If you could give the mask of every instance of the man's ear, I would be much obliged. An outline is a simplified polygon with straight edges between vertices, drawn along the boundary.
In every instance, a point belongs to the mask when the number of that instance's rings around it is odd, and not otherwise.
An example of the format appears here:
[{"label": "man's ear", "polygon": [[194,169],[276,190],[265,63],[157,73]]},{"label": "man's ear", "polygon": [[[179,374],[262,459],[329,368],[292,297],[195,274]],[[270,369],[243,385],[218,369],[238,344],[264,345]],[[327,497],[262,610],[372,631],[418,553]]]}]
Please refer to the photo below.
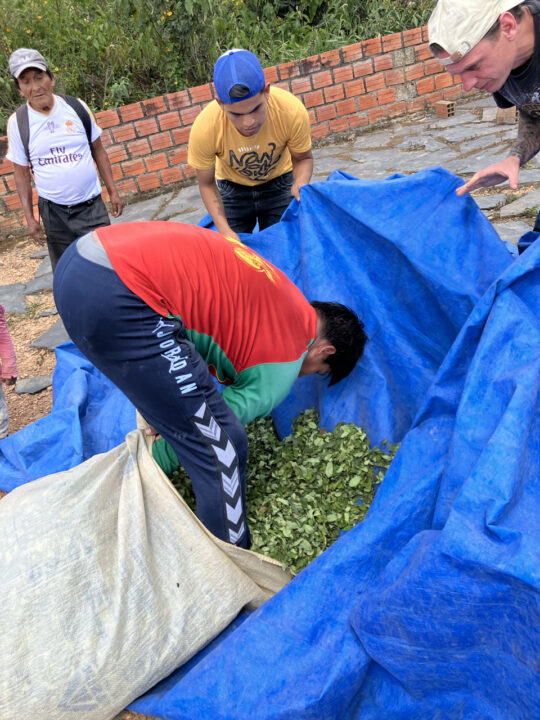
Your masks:
[{"label": "man's ear", "polygon": [[267,98],[268,98],[270,91],[270,83],[267,83],[262,91]]},{"label": "man's ear", "polygon": [[331,342],[324,338],[319,338],[314,348],[314,352],[316,356],[323,360],[325,360],[327,357],[336,353],[336,348]]}]

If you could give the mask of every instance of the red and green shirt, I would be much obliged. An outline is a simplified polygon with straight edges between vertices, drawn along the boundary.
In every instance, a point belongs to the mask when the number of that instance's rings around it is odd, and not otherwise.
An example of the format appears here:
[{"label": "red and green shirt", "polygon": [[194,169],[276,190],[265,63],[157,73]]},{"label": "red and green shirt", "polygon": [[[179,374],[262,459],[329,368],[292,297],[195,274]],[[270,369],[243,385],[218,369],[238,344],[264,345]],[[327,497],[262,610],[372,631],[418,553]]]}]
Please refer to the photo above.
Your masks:
[{"label": "red and green shirt", "polygon": [[95,231],[118,275],[131,291],[164,317],[176,316],[184,323],[187,335],[218,380],[226,385],[222,396],[243,424],[267,414],[286,397],[299,373],[305,355],[316,334],[316,312],[300,291],[283,273],[241,242],[204,228],[172,222],[138,222],[102,227]]}]

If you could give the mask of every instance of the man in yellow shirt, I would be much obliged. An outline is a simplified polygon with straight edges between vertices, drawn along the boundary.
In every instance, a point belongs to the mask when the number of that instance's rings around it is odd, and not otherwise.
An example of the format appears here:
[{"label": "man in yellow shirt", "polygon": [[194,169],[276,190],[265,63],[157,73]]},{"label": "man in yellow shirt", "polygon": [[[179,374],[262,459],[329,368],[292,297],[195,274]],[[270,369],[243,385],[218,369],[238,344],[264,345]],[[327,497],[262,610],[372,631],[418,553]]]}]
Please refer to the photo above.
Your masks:
[{"label": "man in yellow shirt", "polygon": [[250,233],[258,222],[261,230],[279,221],[293,196],[300,201],[299,189],[310,181],[313,167],[309,116],[304,106],[292,93],[267,84],[262,67],[254,54],[248,51],[232,49],[226,52],[217,61],[214,68],[214,82],[218,99],[209,103],[195,120],[190,135],[188,150],[188,162],[196,171],[201,197],[218,231],[236,239],[239,232]]}]

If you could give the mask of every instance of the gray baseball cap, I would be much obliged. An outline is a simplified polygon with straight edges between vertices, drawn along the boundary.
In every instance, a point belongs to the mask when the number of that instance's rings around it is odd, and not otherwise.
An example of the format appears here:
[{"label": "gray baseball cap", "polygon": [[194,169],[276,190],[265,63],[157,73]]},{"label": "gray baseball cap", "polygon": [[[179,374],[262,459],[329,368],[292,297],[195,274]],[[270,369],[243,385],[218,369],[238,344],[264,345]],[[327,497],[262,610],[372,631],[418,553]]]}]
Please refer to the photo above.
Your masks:
[{"label": "gray baseball cap", "polygon": [[18,78],[22,72],[28,68],[36,68],[43,71],[47,71],[47,63],[41,54],[37,51],[33,49],[23,48],[19,48],[12,53],[9,59],[9,69],[14,78]]}]

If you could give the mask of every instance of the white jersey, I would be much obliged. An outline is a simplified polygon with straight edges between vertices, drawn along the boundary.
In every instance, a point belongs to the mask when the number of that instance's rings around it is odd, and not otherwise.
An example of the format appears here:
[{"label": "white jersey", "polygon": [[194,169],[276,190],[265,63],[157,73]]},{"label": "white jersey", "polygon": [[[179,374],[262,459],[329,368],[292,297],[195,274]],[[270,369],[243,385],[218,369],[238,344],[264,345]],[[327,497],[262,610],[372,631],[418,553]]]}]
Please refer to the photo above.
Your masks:
[{"label": "white jersey", "polygon": [[[29,126],[29,152],[34,174],[34,180],[37,192],[40,197],[65,205],[77,204],[100,194],[101,186],[93,159],[84,127],[76,112],[60,97],[55,95],[55,106],[49,115],[38,112],[28,106]],[[7,132],[9,145],[6,157],[17,165],[28,166],[28,160],[21,140],[15,113],[8,120]],[[91,135],[92,142],[102,134],[89,110],[92,130]]]}]

